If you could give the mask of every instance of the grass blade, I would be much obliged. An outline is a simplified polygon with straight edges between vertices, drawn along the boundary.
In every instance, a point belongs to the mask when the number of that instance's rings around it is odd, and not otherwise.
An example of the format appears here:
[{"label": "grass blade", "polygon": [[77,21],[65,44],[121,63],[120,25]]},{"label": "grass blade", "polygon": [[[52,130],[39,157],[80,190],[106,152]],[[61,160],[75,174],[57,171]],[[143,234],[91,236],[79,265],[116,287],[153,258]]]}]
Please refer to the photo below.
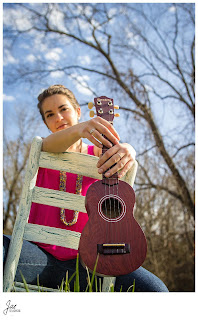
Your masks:
[{"label": "grass blade", "polygon": [[92,290],[90,278],[89,271],[87,267],[88,266],[84,266],[86,267],[87,275],[87,282],[88,284],[85,291],[86,292],[87,292],[89,288],[89,292],[92,292]]},{"label": "grass blade", "polygon": [[97,280],[97,276],[95,276],[95,291],[98,292]]},{"label": "grass blade", "polygon": [[66,276],[65,285],[64,290],[65,292],[69,292],[70,291],[68,277],[68,271],[67,269]]},{"label": "grass blade", "polygon": [[38,292],[41,292],[40,288],[39,279],[39,275],[37,275],[37,280]]},{"label": "grass blade", "polygon": [[59,288],[58,288],[60,292],[63,292],[64,279],[63,277],[61,284]]},{"label": "grass blade", "polygon": [[80,292],[80,288],[79,273],[79,254],[77,254],[76,265],[76,280],[74,284],[74,291],[76,292]]},{"label": "grass blade", "polygon": [[131,287],[132,288],[131,292],[135,292],[135,280],[134,278],[133,285],[130,286],[127,290],[127,292],[130,292]]},{"label": "grass blade", "polygon": [[91,280],[91,288],[93,292],[93,284],[96,270],[99,257],[99,255],[98,253],[96,260],[96,261],[93,272]]},{"label": "grass blade", "polygon": [[110,292],[114,292],[114,285],[112,283],[110,286]]},{"label": "grass blade", "polygon": [[21,271],[20,272],[22,278],[22,282],[23,281],[26,292],[29,292],[29,289],[26,281]]}]

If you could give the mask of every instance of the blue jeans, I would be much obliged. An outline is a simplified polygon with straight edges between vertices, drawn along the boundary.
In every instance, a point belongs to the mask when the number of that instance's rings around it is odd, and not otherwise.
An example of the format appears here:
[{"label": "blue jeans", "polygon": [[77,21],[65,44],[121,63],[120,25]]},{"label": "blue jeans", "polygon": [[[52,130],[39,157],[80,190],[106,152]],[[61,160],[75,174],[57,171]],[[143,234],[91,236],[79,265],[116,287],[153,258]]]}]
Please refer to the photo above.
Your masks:
[{"label": "blue jeans", "polygon": [[[57,287],[61,285],[62,280],[65,279],[66,272],[68,269],[68,277],[72,276],[76,269],[76,259],[65,261],[58,260],[50,254],[35,244],[31,242],[24,240],[17,270],[16,272],[15,281],[22,282],[20,271],[21,271],[28,284],[37,284],[37,275],[39,275],[39,283],[43,286],[57,289]],[[122,292],[126,292],[129,287],[133,284],[135,278],[135,292],[168,292],[168,290],[164,283],[157,277],[153,274],[142,267],[127,275],[116,277],[115,291],[119,292],[122,286]],[[83,266],[79,263],[80,290],[85,291],[87,284],[87,273]],[[10,241],[10,236],[3,235],[3,263],[5,263]],[[73,290],[73,280],[70,285],[71,291]]]}]

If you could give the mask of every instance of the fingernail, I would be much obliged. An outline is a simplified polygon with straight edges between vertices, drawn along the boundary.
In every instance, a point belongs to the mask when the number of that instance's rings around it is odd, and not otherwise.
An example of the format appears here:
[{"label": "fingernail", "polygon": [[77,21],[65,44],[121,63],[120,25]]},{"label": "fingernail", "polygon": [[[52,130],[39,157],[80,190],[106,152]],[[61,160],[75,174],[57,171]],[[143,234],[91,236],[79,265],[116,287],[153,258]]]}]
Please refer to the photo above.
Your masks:
[{"label": "fingernail", "polygon": [[105,175],[106,177],[110,176],[110,173],[108,171]]},{"label": "fingernail", "polygon": [[103,171],[103,169],[99,169],[98,172],[98,173],[102,173]]}]

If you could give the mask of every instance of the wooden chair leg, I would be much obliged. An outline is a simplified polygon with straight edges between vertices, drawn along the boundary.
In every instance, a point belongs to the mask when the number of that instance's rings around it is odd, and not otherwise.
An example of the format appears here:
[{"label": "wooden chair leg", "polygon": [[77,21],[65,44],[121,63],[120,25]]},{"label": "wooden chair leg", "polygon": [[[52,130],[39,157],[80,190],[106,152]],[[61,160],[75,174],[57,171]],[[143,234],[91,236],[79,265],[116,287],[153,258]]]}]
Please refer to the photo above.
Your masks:
[{"label": "wooden chair leg", "polygon": [[111,291],[111,287],[112,285],[114,286],[116,281],[116,277],[104,277],[103,279],[102,292],[109,292]]},{"label": "wooden chair leg", "polygon": [[18,212],[15,223],[9,248],[4,271],[4,284],[3,291],[7,292],[11,290],[14,280],[19,259],[23,242],[24,229],[27,222],[28,217],[30,209],[32,198],[33,187],[35,186],[36,180],[36,176],[39,164],[38,161],[41,149],[42,143],[42,139],[34,138],[31,149],[27,169],[26,168],[25,180],[26,182],[23,187],[21,199]]}]

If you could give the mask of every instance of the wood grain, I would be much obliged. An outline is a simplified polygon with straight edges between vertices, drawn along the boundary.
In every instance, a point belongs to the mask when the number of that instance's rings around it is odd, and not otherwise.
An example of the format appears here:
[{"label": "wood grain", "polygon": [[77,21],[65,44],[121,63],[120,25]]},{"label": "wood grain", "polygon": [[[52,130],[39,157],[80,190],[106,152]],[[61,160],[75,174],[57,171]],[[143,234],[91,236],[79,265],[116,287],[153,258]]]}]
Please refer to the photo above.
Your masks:
[{"label": "wood grain", "polygon": [[[126,213],[122,219],[118,222],[110,222],[106,221],[99,215],[98,204],[105,195],[107,190],[100,180],[91,185],[87,192],[86,199],[86,207],[89,219],[82,232],[80,240],[79,249],[80,258],[87,267],[91,270],[93,270],[97,256],[97,244],[106,243],[125,243],[130,244],[131,252],[126,254],[99,255],[97,270],[96,268],[97,274],[109,276],[117,276],[127,274],[137,269],[145,260],[147,248],[146,239],[143,232],[133,215],[133,209],[135,201],[135,194],[131,186],[122,181],[119,181],[119,187],[116,194],[123,200],[126,205]],[[113,193],[110,189],[110,194]]]},{"label": "wood grain", "polygon": [[25,227],[24,234],[24,238],[25,240],[37,242],[50,244],[64,247],[73,249],[78,250],[80,235],[81,237],[81,233],[64,229],[63,229],[40,225],[27,223]]},{"label": "wood grain", "polygon": [[62,191],[55,190],[39,187],[35,187],[34,190],[32,198],[32,202],[63,208],[69,209],[72,210],[77,210],[81,212],[86,212],[85,205],[85,197],[83,196],[70,193]]}]

